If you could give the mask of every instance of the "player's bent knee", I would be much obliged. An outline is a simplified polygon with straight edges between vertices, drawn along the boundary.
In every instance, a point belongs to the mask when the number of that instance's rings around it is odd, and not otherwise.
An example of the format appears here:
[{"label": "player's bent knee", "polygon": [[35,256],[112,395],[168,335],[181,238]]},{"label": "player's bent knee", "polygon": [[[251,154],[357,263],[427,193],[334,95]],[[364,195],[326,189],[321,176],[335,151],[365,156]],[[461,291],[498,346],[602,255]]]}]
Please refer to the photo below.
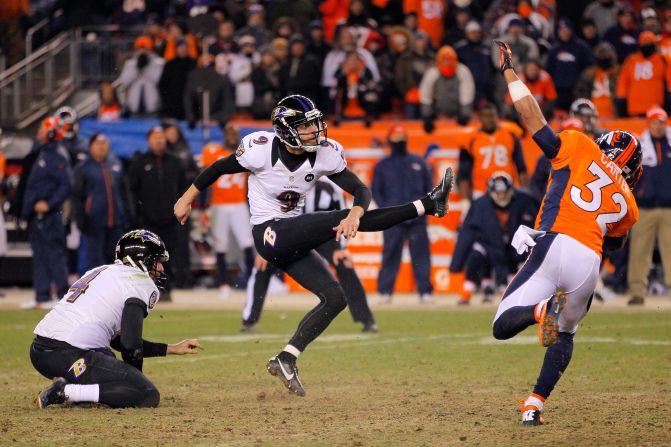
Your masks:
[{"label": "player's bent knee", "polygon": [[506,340],[512,338],[515,334],[510,332],[507,327],[508,325],[501,321],[503,319],[499,318],[494,322],[493,327],[493,335],[495,339],[500,340]]},{"label": "player's bent knee", "polygon": [[160,402],[160,393],[156,387],[146,388],[142,393],[142,397],[137,407],[144,408],[153,408],[158,406]]},{"label": "player's bent knee", "polygon": [[345,309],[347,304],[345,294],[342,288],[339,284],[336,283],[331,286],[323,290],[320,294],[324,298],[326,306],[333,312],[338,313]]}]

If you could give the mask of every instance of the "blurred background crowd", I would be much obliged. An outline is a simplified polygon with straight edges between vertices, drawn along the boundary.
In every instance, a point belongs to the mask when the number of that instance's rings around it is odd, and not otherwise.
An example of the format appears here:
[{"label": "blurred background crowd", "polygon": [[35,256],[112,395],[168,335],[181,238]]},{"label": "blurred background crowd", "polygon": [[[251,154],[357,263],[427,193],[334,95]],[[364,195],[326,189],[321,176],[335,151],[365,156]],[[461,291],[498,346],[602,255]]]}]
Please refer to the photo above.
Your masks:
[{"label": "blurred background crowd", "polygon": [[[608,254],[612,274],[606,276],[603,294],[631,292],[630,304],[642,304],[651,284],[664,293],[666,277],[671,283],[671,249],[671,227],[671,179],[667,174],[671,156],[671,134],[666,124],[671,102],[671,5],[668,1],[621,0],[567,1],[541,0],[50,0],[3,0],[0,5],[1,70],[12,66],[27,56],[26,33],[42,22],[47,34],[30,39],[30,52],[63,30],[80,30],[84,50],[82,56],[83,83],[99,91],[95,118],[103,123],[153,118],[160,124],[146,127],[146,149],[122,158],[110,150],[109,136],[102,132],[79,136],[77,111],[66,106],[40,123],[33,147],[23,162],[5,211],[26,223],[34,257],[33,276],[37,306],[68,289],[68,273],[79,273],[113,258],[113,244],[125,228],[143,226],[160,234],[169,246],[174,287],[193,287],[189,256],[195,250],[191,231],[207,232],[217,218],[203,212],[193,228],[176,225],[171,206],[201,168],[238,147],[240,120],[267,120],[277,100],[289,94],[301,94],[314,99],[333,127],[359,121],[367,128],[379,120],[418,121],[424,133],[433,133],[443,120],[478,129],[460,148],[458,159],[462,220],[449,271],[466,274],[460,302],[467,304],[472,293],[480,288],[489,301],[524,260],[507,248],[517,224],[532,225],[550,172],[547,160],[525,159],[519,142],[525,131],[501,125],[501,120],[518,120],[500,74],[492,38],[504,39],[512,48],[515,64],[549,121],[599,137],[600,124],[616,118],[640,118],[646,122],[642,133],[646,170],[636,192],[643,211],[629,246],[619,253]],[[388,205],[431,184],[429,167],[423,159],[407,152],[408,132],[392,127],[380,139],[391,151],[375,168],[371,184],[378,205]],[[385,234],[383,262],[378,285],[380,294],[391,296],[404,241],[409,241],[419,294],[428,296],[432,290],[428,264],[430,251],[425,221]],[[218,190],[203,199],[200,208],[245,204],[245,177],[223,179]],[[253,250],[245,237],[239,237],[240,276],[235,281],[219,273],[213,285],[244,287],[253,265]],[[221,128],[222,138],[203,147],[191,147],[183,132],[212,123]],[[121,36],[131,43],[124,51],[106,44]],[[226,269],[226,256],[217,256],[219,271]],[[226,254],[228,243],[216,245],[217,255]],[[0,230],[0,264],[6,246]],[[7,177],[0,153],[0,179]],[[653,257],[653,268],[639,260]]]}]

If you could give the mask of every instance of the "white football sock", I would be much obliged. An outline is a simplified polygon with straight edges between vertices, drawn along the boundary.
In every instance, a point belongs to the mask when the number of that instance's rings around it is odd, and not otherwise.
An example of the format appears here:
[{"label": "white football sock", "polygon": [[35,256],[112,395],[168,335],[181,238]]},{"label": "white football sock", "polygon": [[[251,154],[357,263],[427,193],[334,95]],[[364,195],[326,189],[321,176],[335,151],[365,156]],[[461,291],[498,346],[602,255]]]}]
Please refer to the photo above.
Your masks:
[{"label": "white football sock", "polygon": [[72,384],[66,384],[64,390],[64,392],[67,397],[67,402],[99,402],[99,385],[97,384],[84,385]]},{"label": "white football sock", "polygon": [[426,211],[425,212],[425,208],[421,200],[417,200],[413,202],[412,202],[416,209],[418,214],[418,217],[421,216],[425,215]]},{"label": "white football sock", "polygon": [[535,406],[537,409],[542,411],[544,406],[544,402],[540,399],[539,398],[534,396],[535,395],[530,395],[526,400],[524,404],[525,407],[529,405]]},{"label": "white football sock", "polygon": [[298,358],[301,353],[297,348],[289,344],[282,350],[292,355],[297,358]]}]

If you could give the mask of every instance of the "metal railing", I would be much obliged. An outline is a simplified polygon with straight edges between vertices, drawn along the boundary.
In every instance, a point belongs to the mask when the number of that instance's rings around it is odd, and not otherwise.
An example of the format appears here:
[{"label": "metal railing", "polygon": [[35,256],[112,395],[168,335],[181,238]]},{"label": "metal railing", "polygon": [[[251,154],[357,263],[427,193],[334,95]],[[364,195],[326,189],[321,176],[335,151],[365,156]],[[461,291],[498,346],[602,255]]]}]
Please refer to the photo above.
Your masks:
[{"label": "metal railing", "polygon": [[36,120],[56,107],[70,95],[75,90],[76,73],[78,62],[78,54],[70,33],[62,33],[45,44],[28,57],[6,70],[0,74],[0,126],[21,129],[26,127]]},{"label": "metal railing", "polygon": [[49,32],[48,27],[53,20],[63,15],[63,11],[64,10],[60,9],[56,11],[51,16],[43,19],[34,25],[26,31],[25,42],[25,56],[28,57],[33,53],[34,38],[39,32],[42,38],[42,41],[46,40]]}]

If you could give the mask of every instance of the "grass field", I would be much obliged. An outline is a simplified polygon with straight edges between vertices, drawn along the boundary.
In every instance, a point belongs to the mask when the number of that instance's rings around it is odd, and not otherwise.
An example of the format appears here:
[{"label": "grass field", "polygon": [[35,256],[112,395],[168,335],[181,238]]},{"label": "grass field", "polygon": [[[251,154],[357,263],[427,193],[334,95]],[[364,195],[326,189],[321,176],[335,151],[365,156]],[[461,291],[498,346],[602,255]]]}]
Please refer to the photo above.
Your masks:
[{"label": "grass field", "polygon": [[49,382],[34,371],[27,356],[32,330],[43,312],[0,310],[0,445],[52,445],[65,446],[113,445],[352,446],[535,445],[669,445],[671,441],[671,411],[666,401],[671,391],[671,312],[656,310],[633,311],[594,309],[586,318],[576,337],[573,361],[545,408],[546,426],[528,429],[521,426],[515,398],[526,396],[533,386],[544,352],[536,343],[535,332],[527,331],[510,342],[495,342],[489,331],[493,309],[428,308],[424,310],[376,310],[382,333],[363,336],[345,313],[303,355],[298,363],[308,397],[295,397],[265,371],[266,360],[283,346],[305,311],[299,310],[268,310],[256,335],[239,335],[239,312],[230,310],[165,310],[157,308],[145,324],[145,337],[151,340],[175,342],[188,337],[200,337],[207,349],[197,356],[145,360],[145,372],[162,391],[159,409],[127,410],[69,407],[37,410],[32,399]]}]

